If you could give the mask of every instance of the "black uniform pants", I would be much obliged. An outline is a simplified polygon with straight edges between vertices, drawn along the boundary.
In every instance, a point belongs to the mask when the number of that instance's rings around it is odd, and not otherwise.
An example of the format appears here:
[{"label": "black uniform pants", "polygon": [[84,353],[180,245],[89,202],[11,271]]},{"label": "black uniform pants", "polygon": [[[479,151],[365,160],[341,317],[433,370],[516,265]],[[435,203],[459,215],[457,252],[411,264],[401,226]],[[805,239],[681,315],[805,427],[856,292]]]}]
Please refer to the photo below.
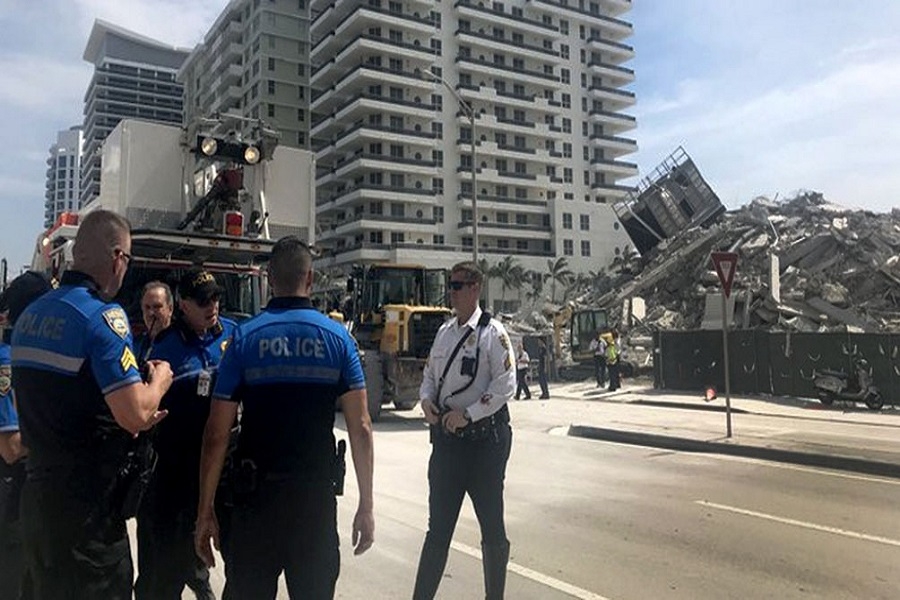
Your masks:
[{"label": "black uniform pants", "polygon": [[26,567],[32,576],[35,597],[39,600],[131,600],[133,572],[129,542],[124,520],[117,516],[99,513],[96,508],[100,499],[95,486],[90,485],[90,477],[70,473],[49,475],[38,480],[28,479],[23,488],[21,514]]},{"label": "black uniform pants", "polygon": [[[196,554],[194,547],[193,533],[196,509],[180,508],[166,509],[161,503],[157,503],[151,492],[144,501],[137,517],[138,577],[135,587],[135,600],[180,600],[186,584],[200,600],[211,600],[215,598],[209,583],[209,571]],[[222,529],[228,526],[219,522]]]},{"label": "black uniform pants", "polygon": [[619,389],[620,385],[620,366],[618,361],[614,363],[608,364],[609,381],[609,385],[608,390],[613,391]]},{"label": "black uniform pants", "polygon": [[24,553],[22,543],[21,523],[19,518],[20,502],[25,475],[24,460],[14,465],[8,465],[0,459],[0,598],[17,599],[21,597],[25,600],[31,599],[30,583],[27,579],[24,570]]},{"label": "black uniform pants", "polygon": [[332,482],[311,483],[289,479],[277,480],[262,478],[256,490],[249,494],[236,494],[232,518],[231,560],[229,589],[236,600],[263,600],[276,597],[278,576],[284,571],[290,597],[316,600],[333,598],[340,567],[339,541],[337,531],[336,500]]},{"label": "black uniform pants", "polygon": [[[511,450],[512,432],[508,421],[495,424],[492,434],[483,439],[462,439],[433,428],[432,440],[433,446],[428,468],[429,490],[429,527],[423,547],[414,598],[432,598],[442,575],[464,496],[468,494],[472,502],[481,532],[483,548],[508,548],[504,519],[503,493],[506,467]],[[507,569],[504,561],[501,569]]]}]

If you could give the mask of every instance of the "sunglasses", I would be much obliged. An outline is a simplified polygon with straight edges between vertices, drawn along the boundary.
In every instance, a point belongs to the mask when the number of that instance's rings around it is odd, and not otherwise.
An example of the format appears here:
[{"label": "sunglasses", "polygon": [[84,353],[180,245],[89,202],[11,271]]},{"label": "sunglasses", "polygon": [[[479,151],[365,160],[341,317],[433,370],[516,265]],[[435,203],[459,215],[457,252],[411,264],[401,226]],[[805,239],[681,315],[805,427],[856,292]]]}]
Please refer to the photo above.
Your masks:
[{"label": "sunglasses", "polygon": [[454,281],[450,280],[448,285],[450,289],[457,291],[461,290],[467,285],[471,285],[475,282],[469,281]]},{"label": "sunglasses", "polygon": [[216,295],[201,299],[194,299],[195,302],[199,307],[204,308],[216,302],[220,302],[220,295],[216,294]]}]

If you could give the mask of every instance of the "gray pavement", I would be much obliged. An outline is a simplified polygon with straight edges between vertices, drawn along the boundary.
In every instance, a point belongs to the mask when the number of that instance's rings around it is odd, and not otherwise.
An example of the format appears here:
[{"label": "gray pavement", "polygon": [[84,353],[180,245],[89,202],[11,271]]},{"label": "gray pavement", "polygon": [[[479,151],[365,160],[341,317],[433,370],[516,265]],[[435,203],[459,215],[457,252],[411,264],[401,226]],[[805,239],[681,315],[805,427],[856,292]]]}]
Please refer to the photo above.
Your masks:
[{"label": "gray pavement", "polygon": [[656,390],[646,382],[632,380],[615,393],[599,389],[592,382],[557,384],[551,388],[551,398],[627,405],[635,408],[624,417],[588,410],[568,428],[569,435],[611,442],[690,452],[724,454],[900,478],[900,410],[890,406],[878,412],[850,404],[825,407],[818,400],[784,397],[755,397],[737,396],[731,398],[732,437],[727,437],[725,397],[707,402],[702,394]]}]

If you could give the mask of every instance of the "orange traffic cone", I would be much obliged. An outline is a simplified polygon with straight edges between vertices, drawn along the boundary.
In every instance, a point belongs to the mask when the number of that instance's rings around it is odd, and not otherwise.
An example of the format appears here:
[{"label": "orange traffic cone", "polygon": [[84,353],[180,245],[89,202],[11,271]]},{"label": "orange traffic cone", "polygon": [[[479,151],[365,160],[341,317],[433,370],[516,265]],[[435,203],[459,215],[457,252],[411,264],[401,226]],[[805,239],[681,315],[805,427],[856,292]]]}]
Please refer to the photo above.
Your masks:
[{"label": "orange traffic cone", "polygon": [[706,390],[705,397],[705,401],[708,402],[717,399],[717,394],[715,388],[709,385]]}]

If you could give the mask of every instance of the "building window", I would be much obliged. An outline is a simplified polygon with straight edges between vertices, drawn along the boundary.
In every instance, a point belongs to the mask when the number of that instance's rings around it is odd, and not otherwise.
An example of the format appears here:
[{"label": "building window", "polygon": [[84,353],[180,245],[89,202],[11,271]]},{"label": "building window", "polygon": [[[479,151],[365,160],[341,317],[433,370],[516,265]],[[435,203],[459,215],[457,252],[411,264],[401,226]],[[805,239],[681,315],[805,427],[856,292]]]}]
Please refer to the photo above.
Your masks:
[{"label": "building window", "polygon": [[370,243],[375,244],[383,244],[383,233],[380,231],[373,231],[369,233],[369,239]]},{"label": "building window", "polygon": [[304,122],[305,120],[305,113],[304,109],[298,109],[297,112],[297,118],[298,122]]},{"label": "building window", "polygon": [[573,240],[569,239],[565,239],[567,240],[563,240],[563,254],[566,256],[574,256],[574,247]]},{"label": "building window", "polygon": [[392,217],[405,217],[405,204],[402,203],[392,202],[390,206],[390,213]]},{"label": "building window", "polygon": [[444,245],[445,241],[444,235],[436,234],[433,237],[433,244],[436,245]]},{"label": "building window", "polygon": [[269,95],[274,95],[276,92],[276,86],[275,81],[269,80],[268,79],[267,86],[267,91]]},{"label": "building window", "polygon": [[515,217],[515,221],[517,225],[528,225],[528,215],[523,213],[516,213]]},{"label": "building window", "polygon": [[298,140],[298,145],[303,146],[306,144],[306,136],[305,132],[298,132],[297,138]]},{"label": "building window", "polygon": [[268,70],[270,71],[274,71],[275,69],[275,58],[269,57],[267,63],[268,61]]},{"label": "building window", "polygon": [[444,208],[436,205],[433,209],[433,216],[434,220],[438,223],[444,223]]},{"label": "building window", "polygon": [[566,166],[563,170],[563,177],[564,183],[573,183],[573,169]]},{"label": "building window", "polygon": [[509,222],[509,214],[504,212],[498,212],[496,215],[496,221],[497,223],[506,224]]},{"label": "building window", "polygon": [[405,174],[401,173],[390,173],[390,183],[391,187],[398,188],[405,188]]},{"label": "building window", "polygon": [[590,231],[590,215],[586,214],[580,214],[580,230],[585,231]]},{"label": "building window", "polygon": [[508,249],[509,247],[509,240],[505,239],[499,239],[497,242],[497,248],[500,249]]},{"label": "building window", "polygon": [[573,221],[572,214],[568,213],[562,213],[563,221],[563,229],[573,229]]},{"label": "building window", "polygon": [[570,50],[568,45],[564,44],[560,44],[560,54],[561,58],[565,59],[569,59],[570,54]]},{"label": "building window", "polygon": [[432,190],[438,193],[442,193],[444,188],[443,182],[443,178],[432,178]]},{"label": "building window", "polygon": [[516,249],[517,251],[526,252],[528,251],[528,244],[527,240],[517,240],[516,243]]},{"label": "building window", "polygon": [[268,104],[267,107],[267,111],[268,117],[273,118],[275,117],[275,106],[272,104]]},{"label": "building window", "polygon": [[591,257],[591,244],[589,240],[581,240],[581,255],[584,257]]}]

